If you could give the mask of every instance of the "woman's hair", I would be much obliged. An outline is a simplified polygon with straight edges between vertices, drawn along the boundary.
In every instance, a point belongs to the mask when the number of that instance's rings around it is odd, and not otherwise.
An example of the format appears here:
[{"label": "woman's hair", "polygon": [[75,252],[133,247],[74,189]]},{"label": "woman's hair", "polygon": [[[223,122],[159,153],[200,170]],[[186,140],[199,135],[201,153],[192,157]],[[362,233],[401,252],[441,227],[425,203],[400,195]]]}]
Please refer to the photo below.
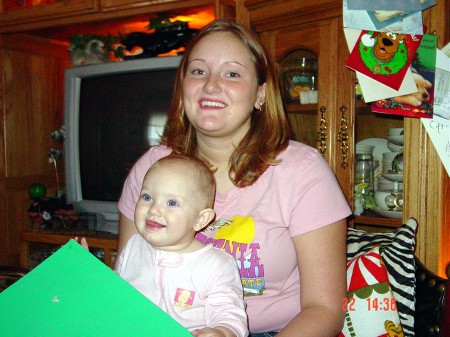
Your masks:
[{"label": "woman's hair", "polygon": [[182,169],[193,183],[195,184],[198,189],[198,194],[202,201],[201,207],[206,208],[212,208],[214,204],[216,185],[214,176],[212,170],[201,160],[197,158],[175,153],[171,153],[170,155],[162,158],[155,162],[150,168],[167,165],[172,165],[178,169]]},{"label": "woman's hair", "polygon": [[287,148],[289,139],[289,127],[283,108],[276,74],[273,61],[258,36],[246,28],[230,20],[216,20],[207,26],[197,35],[191,41],[185,52],[177,71],[173,97],[169,111],[168,121],[163,138],[163,143],[170,147],[174,152],[198,157],[196,132],[187,118],[184,109],[182,101],[183,83],[187,69],[190,55],[197,43],[206,36],[218,32],[228,32],[238,39],[249,51],[256,70],[258,86],[266,83],[265,101],[260,110],[254,109],[251,118],[251,125],[248,132],[238,145],[231,156],[229,164],[230,168],[229,175],[235,186],[244,187],[252,185],[265,171],[271,165],[276,165],[279,161],[275,158]]}]

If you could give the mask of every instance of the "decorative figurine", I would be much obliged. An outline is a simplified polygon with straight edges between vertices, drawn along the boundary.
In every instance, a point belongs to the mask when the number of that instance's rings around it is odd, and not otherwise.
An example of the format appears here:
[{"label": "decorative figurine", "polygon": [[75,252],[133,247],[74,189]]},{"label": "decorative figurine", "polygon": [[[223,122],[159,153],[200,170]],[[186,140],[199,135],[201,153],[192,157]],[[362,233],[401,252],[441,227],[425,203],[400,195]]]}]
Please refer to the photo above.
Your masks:
[{"label": "decorative figurine", "polygon": [[155,29],[155,33],[133,32],[121,38],[119,42],[115,46],[115,53],[117,58],[122,59],[130,59],[151,57],[155,57],[160,54],[169,52],[173,50],[186,46],[192,37],[196,34],[198,30],[189,28],[187,22],[178,21],[170,22],[168,18],[161,16],[157,18],[150,20],[149,29]]}]

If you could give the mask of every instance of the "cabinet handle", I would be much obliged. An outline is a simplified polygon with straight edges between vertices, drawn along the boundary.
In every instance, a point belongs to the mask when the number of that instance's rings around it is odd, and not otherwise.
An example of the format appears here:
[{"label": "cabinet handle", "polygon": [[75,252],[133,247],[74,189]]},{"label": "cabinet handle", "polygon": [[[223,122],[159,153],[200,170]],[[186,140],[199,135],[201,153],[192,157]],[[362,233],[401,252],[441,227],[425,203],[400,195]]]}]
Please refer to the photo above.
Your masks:
[{"label": "cabinet handle", "polygon": [[327,110],[325,106],[320,107],[321,117],[319,125],[319,130],[317,133],[316,139],[318,143],[319,143],[318,148],[322,156],[325,157],[325,153],[327,148],[326,142],[327,138],[326,132],[327,128],[327,123],[325,118],[325,114]]},{"label": "cabinet handle", "polygon": [[347,107],[343,104],[340,109],[341,115],[340,127],[340,131],[338,132],[337,139],[341,146],[340,147],[342,155],[342,159],[341,166],[345,170],[348,166],[348,148],[349,150],[348,141],[349,137],[348,130],[347,115],[346,117]]}]

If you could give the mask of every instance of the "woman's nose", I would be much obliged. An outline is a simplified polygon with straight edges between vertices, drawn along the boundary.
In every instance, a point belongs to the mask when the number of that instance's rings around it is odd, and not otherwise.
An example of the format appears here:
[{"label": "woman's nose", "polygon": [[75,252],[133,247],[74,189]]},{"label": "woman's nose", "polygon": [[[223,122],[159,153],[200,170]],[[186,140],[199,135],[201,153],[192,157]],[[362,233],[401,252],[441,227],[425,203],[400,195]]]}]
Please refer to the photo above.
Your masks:
[{"label": "woman's nose", "polygon": [[215,93],[220,92],[221,89],[220,84],[220,79],[218,76],[211,74],[208,76],[203,89],[205,93]]}]

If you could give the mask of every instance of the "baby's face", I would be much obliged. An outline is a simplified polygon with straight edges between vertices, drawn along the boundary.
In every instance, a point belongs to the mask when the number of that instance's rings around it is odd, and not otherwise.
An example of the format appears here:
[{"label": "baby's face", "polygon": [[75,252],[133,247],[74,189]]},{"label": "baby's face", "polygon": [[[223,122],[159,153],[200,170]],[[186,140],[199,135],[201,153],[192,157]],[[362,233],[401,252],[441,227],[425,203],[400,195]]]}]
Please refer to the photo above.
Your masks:
[{"label": "baby's face", "polygon": [[138,232],[153,246],[158,249],[169,250],[182,250],[184,246],[191,242],[196,232],[194,228],[198,220],[199,213],[203,208],[199,192],[191,173],[184,166],[166,165],[158,165],[151,168],[144,179],[143,186],[136,206],[135,215],[135,222]]}]

